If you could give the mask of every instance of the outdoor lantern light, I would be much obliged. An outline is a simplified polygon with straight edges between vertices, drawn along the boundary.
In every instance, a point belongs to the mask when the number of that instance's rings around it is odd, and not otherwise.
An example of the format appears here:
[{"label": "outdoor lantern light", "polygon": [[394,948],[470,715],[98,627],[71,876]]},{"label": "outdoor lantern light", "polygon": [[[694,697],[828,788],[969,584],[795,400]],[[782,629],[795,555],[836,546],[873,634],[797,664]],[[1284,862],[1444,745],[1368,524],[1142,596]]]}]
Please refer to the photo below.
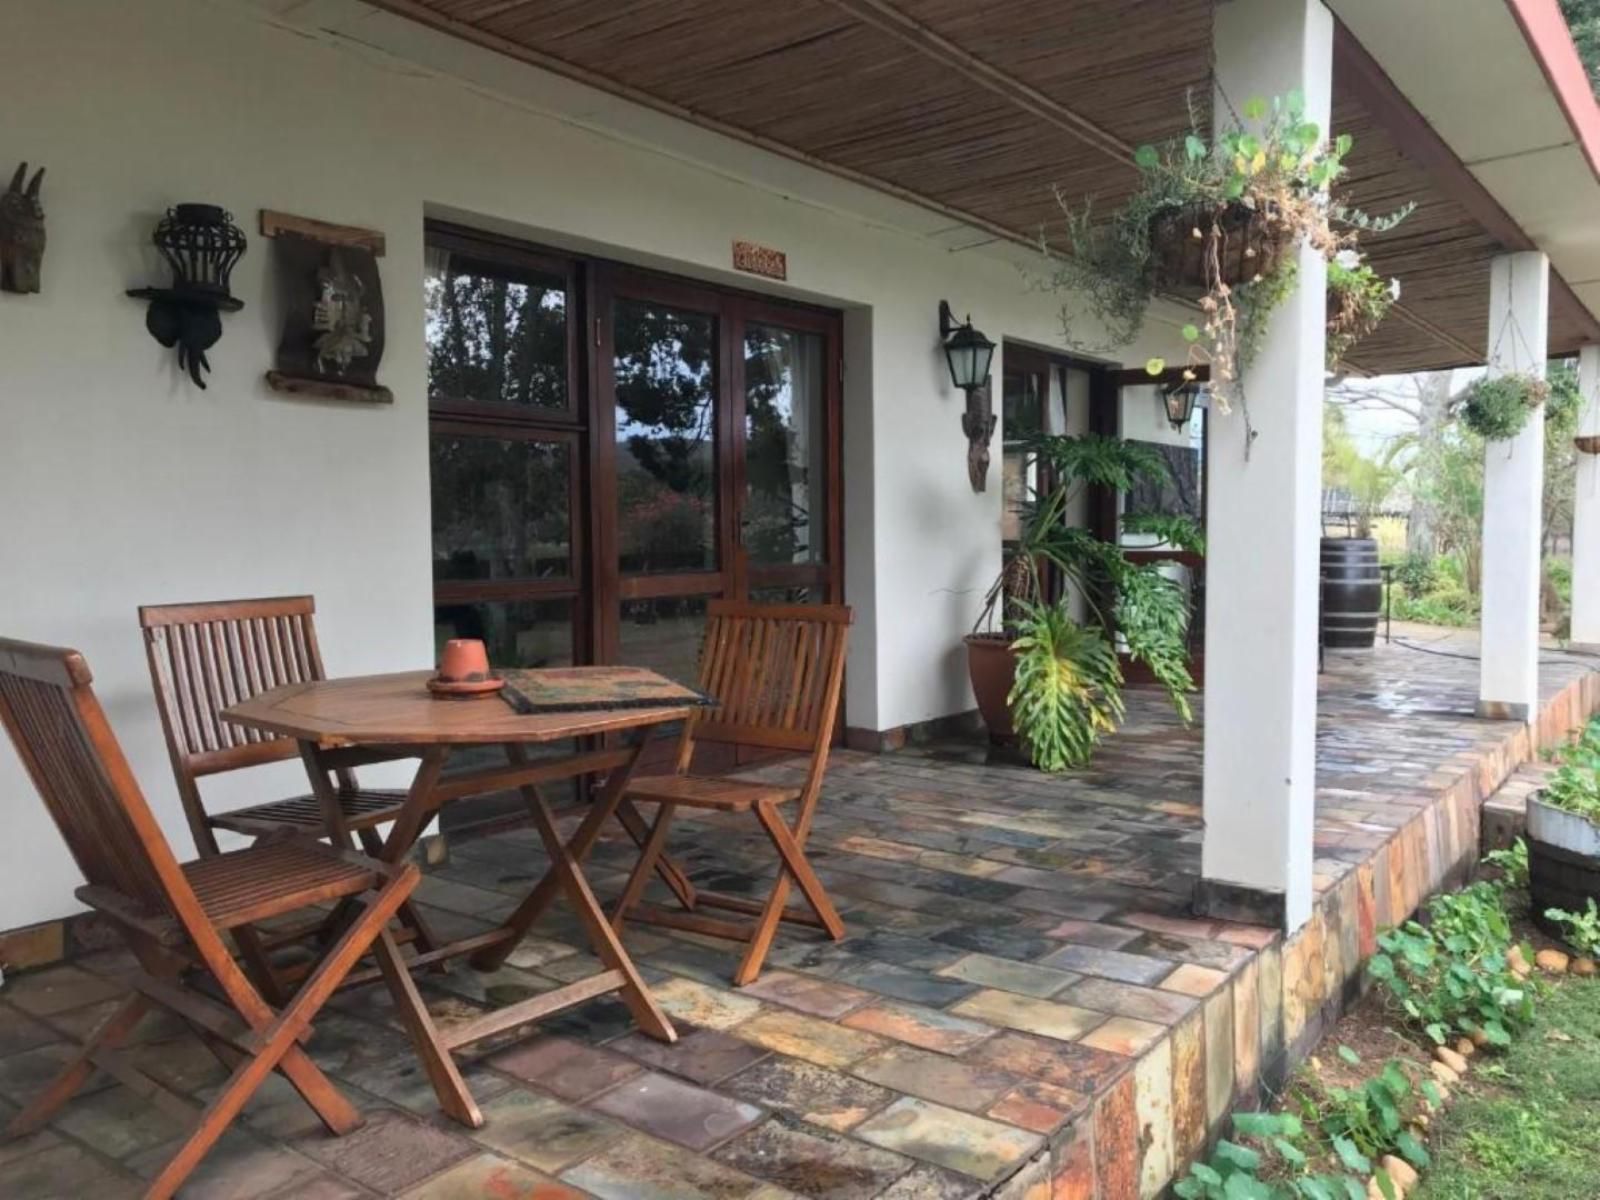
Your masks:
[{"label": "outdoor lantern light", "polygon": [[969,480],[975,493],[985,491],[990,458],[989,444],[997,422],[993,413],[988,381],[995,344],[974,328],[969,318],[957,325],[947,302],[941,300],[939,307],[940,338],[953,384],[965,392],[966,407],[962,417],[962,428],[968,442],[968,464]]},{"label": "outdoor lantern light", "polygon": [[958,326],[947,303],[941,300],[939,310],[940,332],[953,385],[969,393],[986,385],[995,346],[985,335],[973,327],[970,317]]},{"label": "outdoor lantern light", "polygon": [[1197,400],[1202,395],[1203,389],[1199,382],[1187,381],[1164,388],[1163,401],[1167,418],[1174,430],[1182,430],[1188,426]]},{"label": "outdoor lantern light", "polygon": [[207,387],[201,373],[210,369],[206,353],[222,337],[221,312],[238,312],[244,304],[229,293],[231,272],[246,250],[246,238],[227,212],[215,205],[190,203],[172,207],[158,224],[151,239],[173,274],[170,287],[129,289],[127,295],[150,302],[145,323],[152,336],[164,347],[177,347],[179,363],[199,388]]}]

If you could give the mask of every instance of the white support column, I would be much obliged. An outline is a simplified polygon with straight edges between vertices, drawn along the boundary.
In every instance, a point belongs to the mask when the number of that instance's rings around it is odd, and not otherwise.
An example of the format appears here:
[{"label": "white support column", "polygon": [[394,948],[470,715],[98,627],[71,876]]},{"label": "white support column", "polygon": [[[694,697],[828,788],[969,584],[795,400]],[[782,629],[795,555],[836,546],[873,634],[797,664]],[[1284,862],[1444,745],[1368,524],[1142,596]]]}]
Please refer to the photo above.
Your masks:
[{"label": "white support column", "polygon": [[[1324,385],[1326,265],[1319,253],[1300,247],[1296,288],[1274,312],[1259,353],[1242,383],[1257,438],[1247,453],[1242,415],[1215,416],[1210,424],[1203,787],[1205,828],[1197,909],[1211,915],[1270,921],[1292,931],[1310,917],[1312,882],[1322,413]],[[1225,99],[1241,110],[1249,98],[1303,93],[1307,117],[1327,132],[1330,121],[1333,19],[1320,0],[1233,0],[1216,8],[1214,27],[1217,80]],[[1216,105],[1218,124],[1230,119],[1229,105],[1220,96]]]},{"label": "white support column", "polygon": [[[1572,563],[1571,643],[1591,650],[1600,649],[1600,456],[1581,452],[1576,462]],[[1600,345],[1582,347],[1579,360],[1579,382],[1582,404],[1578,425],[1578,436],[1600,437]]]},{"label": "white support column", "polygon": [[[1538,635],[1542,515],[1544,410],[1535,409],[1521,432],[1513,438],[1491,442],[1486,445],[1483,499],[1482,595],[1479,716],[1529,720],[1538,712]],[[1547,343],[1549,264],[1543,252],[1531,251],[1499,255],[1491,265],[1488,341],[1488,375],[1516,372],[1544,375]]]}]

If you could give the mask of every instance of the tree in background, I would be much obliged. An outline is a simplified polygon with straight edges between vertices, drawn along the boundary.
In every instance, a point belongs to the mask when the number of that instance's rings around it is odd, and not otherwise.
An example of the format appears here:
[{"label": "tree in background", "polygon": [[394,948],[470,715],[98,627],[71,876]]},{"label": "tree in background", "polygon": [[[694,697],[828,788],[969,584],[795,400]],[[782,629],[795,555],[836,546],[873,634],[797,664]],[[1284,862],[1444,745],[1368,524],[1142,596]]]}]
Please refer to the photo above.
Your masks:
[{"label": "tree in background", "polygon": [[1600,94],[1600,0],[1560,0],[1560,7],[1565,17],[1580,57],[1588,72],[1592,87]]},{"label": "tree in background", "polygon": [[1349,434],[1345,410],[1332,404],[1324,406],[1323,486],[1343,490],[1350,497],[1354,512],[1354,536],[1363,538],[1372,536],[1373,522],[1405,476],[1407,467],[1402,458],[1410,448],[1409,436],[1390,440],[1373,459],[1363,455]]}]

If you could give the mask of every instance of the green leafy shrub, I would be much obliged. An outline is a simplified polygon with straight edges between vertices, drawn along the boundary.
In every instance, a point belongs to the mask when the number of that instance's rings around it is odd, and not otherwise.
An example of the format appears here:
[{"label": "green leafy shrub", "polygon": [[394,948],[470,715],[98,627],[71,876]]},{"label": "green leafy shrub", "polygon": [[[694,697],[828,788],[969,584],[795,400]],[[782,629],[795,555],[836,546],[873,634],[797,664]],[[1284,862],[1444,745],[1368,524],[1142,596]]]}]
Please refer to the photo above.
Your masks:
[{"label": "green leafy shrub", "polygon": [[1191,1163],[1188,1174],[1172,1186],[1174,1194],[1184,1200],[1366,1200],[1366,1188],[1360,1177],[1371,1172],[1372,1164],[1348,1141],[1339,1161],[1354,1174],[1319,1172],[1313,1168],[1313,1152],[1302,1121],[1291,1113],[1236,1112],[1232,1116],[1236,1140],[1221,1139],[1207,1161]]},{"label": "green leafy shrub", "polygon": [[1588,897],[1586,912],[1575,913],[1555,908],[1546,909],[1545,917],[1564,929],[1563,938],[1580,954],[1590,957],[1600,956],[1600,908],[1593,897]]},{"label": "green leafy shrub", "polygon": [[1369,974],[1415,1025],[1437,1044],[1444,1044],[1452,1034],[1482,1034],[1492,1046],[1508,1046],[1513,1032],[1525,1026],[1533,1017],[1533,985],[1514,975],[1507,960],[1513,937],[1500,888],[1489,882],[1479,882],[1458,892],[1440,895],[1428,904],[1429,924],[1412,921],[1378,935],[1379,951],[1368,963]]},{"label": "green leafy shrub", "polygon": [[1502,873],[1498,884],[1504,890],[1525,891],[1529,885],[1530,869],[1527,842],[1519,836],[1509,849],[1491,851],[1484,856],[1483,862],[1497,869]]},{"label": "green leafy shrub", "polygon": [[[1430,1164],[1427,1150],[1409,1128],[1423,1096],[1436,1105],[1441,1097],[1431,1079],[1424,1079],[1418,1087],[1400,1060],[1389,1060],[1378,1074],[1357,1087],[1324,1086],[1313,1096],[1303,1096],[1302,1105],[1343,1160],[1348,1151],[1339,1148],[1342,1143],[1350,1143],[1365,1159],[1375,1159],[1394,1152],[1420,1171]],[[1360,1064],[1360,1057],[1347,1046],[1339,1046],[1338,1053],[1350,1065]]]},{"label": "green leafy shrub", "polygon": [[1432,555],[1414,552],[1408,553],[1395,569],[1393,578],[1410,597],[1419,597],[1433,590],[1439,582],[1439,573]]},{"label": "green leafy shrub", "polygon": [[1541,377],[1531,374],[1512,372],[1490,377],[1481,377],[1468,386],[1459,403],[1458,416],[1467,428],[1486,440],[1503,440],[1516,436],[1525,425],[1532,411],[1545,401],[1549,394],[1549,387]]},{"label": "green leafy shrub", "polygon": [[1560,765],[1547,781],[1538,798],[1548,805],[1600,823],[1600,717],[1590,720],[1577,740],[1551,756]]}]

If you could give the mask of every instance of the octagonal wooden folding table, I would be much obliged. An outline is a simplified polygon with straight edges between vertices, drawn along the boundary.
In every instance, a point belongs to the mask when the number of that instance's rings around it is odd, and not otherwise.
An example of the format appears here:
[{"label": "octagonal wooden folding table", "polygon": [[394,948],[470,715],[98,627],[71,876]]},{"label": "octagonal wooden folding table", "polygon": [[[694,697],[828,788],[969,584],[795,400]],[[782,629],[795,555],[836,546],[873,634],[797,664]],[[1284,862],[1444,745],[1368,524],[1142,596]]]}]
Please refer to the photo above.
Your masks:
[{"label": "octagonal wooden folding table", "polygon": [[[400,813],[384,844],[382,858],[392,863],[404,859],[436,811],[453,800],[516,788],[522,793],[552,866],[505,923],[493,930],[435,947],[406,961],[412,970],[471,952],[482,966],[497,965],[559,891],[567,896],[605,969],[596,975],[440,1031],[439,1042],[451,1051],[610,992],[617,992],[645,1033],[664,1041],[675,1041],[675,1030],[648,991],[590,889],[580,865],[607,819],[615,814],[637,842],[648,836],[644,820],[623,798],[627,782],[655,727],[687,718],[690,707],[627,708],[521,715],[496,696],[466,700],[438,700],[427,691],[428,671],[297,683],[267,691],[223,711],[223,717],[241,726],[296,739],[331,836],[339,845],[356,846],[344,822],[330,774],[338,768],[405,758],[422,760]],[[602,771],[607,775],[571,841],[563,844],[539,785]],[[531,758],[527,748],[622,731],[640,731],[633,745]],[[453,753],[488,746],[502,747],[507,763],[443,773]],[[690,886],[675,866],[664,860],[660,872],[669,887],[683,896]]]}]

